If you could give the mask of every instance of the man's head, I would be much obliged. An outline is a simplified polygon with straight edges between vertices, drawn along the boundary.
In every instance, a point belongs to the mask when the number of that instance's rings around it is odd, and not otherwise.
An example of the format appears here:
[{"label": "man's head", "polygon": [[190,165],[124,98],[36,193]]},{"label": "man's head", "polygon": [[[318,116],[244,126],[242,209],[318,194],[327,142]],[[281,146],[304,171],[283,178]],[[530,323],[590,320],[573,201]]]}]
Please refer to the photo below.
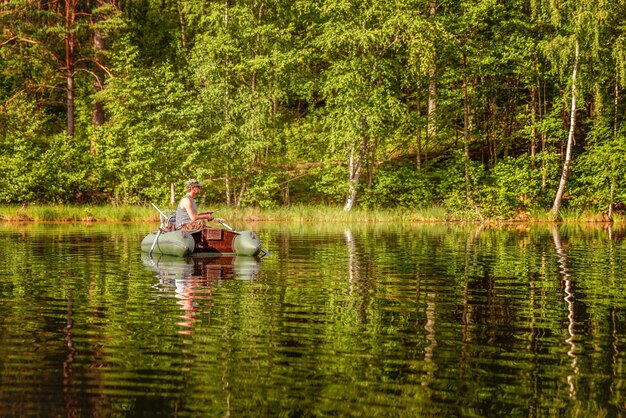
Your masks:
[{"label": "man's head", "polygon": [[195,179],[191,179],[186,182],[186,187],[187,191],[191,191],[194,187],[197,187],[199,190],[202,186],[202,183]]}]

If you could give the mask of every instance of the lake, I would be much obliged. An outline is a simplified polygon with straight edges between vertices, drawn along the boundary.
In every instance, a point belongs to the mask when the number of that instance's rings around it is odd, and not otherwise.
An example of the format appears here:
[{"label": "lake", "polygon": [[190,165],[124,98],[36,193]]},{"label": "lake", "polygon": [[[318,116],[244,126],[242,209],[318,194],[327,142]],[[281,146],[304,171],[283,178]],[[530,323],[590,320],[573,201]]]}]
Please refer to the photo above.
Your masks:
[{"label": "lake", "polygon": [[503,226],[491,227],[451,225],[252,225],[271,255],[259,260],[240,257],[148,257],[140,251],[140,242],[150,225],[0,225],[0,409],[2,416],[161,416],[165,417],[334,416],[400,417],[429,416],[619,416],[626,413],[626,229],[606,226]]}]

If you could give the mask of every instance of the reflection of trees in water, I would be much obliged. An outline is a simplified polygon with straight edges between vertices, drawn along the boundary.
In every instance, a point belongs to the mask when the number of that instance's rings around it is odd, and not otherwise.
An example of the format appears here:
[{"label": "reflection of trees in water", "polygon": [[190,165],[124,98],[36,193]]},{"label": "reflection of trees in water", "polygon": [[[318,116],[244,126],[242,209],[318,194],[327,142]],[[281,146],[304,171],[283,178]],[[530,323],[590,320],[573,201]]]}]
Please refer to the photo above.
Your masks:
[{"label": "reflection of trees in water", "polygon": [[[423,328],[425,332],[425,338],[427,342],[424,347],[423,352],[424,352],[425,372],[428,377],[427,379],[422,379],[421,384],[422,386],[427,387],[434,376],[437,366],[434,359],[435,351],[438,345],[436,335],[436,300],[437,296],[436,292],[428,291],[425,294],[426,303],[425,312],[425,322]],[[420,283],[421,279],[420,272],[420,267],[418,264],[416,277],[417,281],[416,296],[416,301],[419,306],[420,294]]]},{"label": "reflection of trees in water", "polygon": [[[610,313],[610,327],[611,347],[612,353],[609,374],[613,376],[621,374],[622,366],[622,360],[623,355],[620,350],[620,332],[618,322],[619,309],[615,306],[611,306]],[[615,278],[619,276],[616,268],[619,264],[617,260],[614,243],[617,243],[623,240],[625,235],[623,227],[614,232],[612,223],[607,225],[607,236],[609,240],[608,245],[608,254],[607,259],[608,261],[611,280],[611,286],[615,285]],[[621,388],[617,380],[612,380],[608,389],[612,393],[619,393]]]},{"label": "reflection of trees in water", "polygon": [[[407,280],[414,280],[413,292],[409,294],[402,293],[402,288],[395,288],[393,282],[397,276],[384,277],[379,262],[389,255],[388,247],[397,248],[403,246],[405,237],[400,234],[379,235],[353,234],[352,229],[344,229],[347,256],[348,294],[353,300],[358,316],[358,323],[371,325],[381,332],[388,327],[389,336],[394,342],[388,341],[389,345],[400,344],[407,344],[406,348],[407,352],[396,353],[396,355],[413,357],[412,351],[420,349],[424,364],[421,366],[424,374],[420,379],[420,386],[428,387],[435,378],[438,369],[436,355],[438,345],[437,334],[437,290],[431,287],[430,274],[426,273],[426,280],[422,282],[421,270],[424,259],[411,257],[397,263],[404,263],[413,270],[412,277]],[[382,373],[387,373],[391,376],[411,376],[417,371],[409,365],[400,365],[401,358],[396,358],[394,368],[388,368],[383,372],[382,359],[378,359],[369,365],[380,364]],[[409,327],[412,331],[405,335],[396,334],[395,328]],[[392,306],[402,306],[402,311],[386,310],[386,301]],[[374,309],[370,305],[375,299],[381,304]],[[376,347],[383,353],[387,350],[382,347]]]},{"label": "reflection of trees in water", "polygon": [[[209,308],[213,306],[215,296],[224,282],[236,280],[246,281],[255,281],[260,275],[260,259],[256,257],[218,256],[198,256],[187,258],[175,258],[163,257],[157,260],[144,259],[144,265],[156,272],[159,280],[159,289],[164,291],[173,293],[181,310],[178,333],[184,336],[183,345],[182,353],[185,357],[181,373],[186,375],[192,371],[196,358],[193,347],[196,342],[190,337],[194,334],[196,325],[200,326],[202,320],[198,321],[198,314],[204,316]],[[231,395],[233,391],[231,381],[231,375],[233,367],[231,358],[225,355],[221,362],[220,373],[222,392],[224,393],[223,416],[227,417],[231,415]],[[192,387],[194,377],[184,378],[186,387]]]},{"label": "reflection of trees in water", "polygon": [[[365,367],[380,367],[379,374],[412,382],[418,379],[423,390],[440,391],[442,379],[459,379],[459,386],[473,395],[497,382],[505,391],[515,387],[521,390],[516,396],[529,400],[528,415],[537,415],[551,407],[549,402],[600,396],[582,387],[588,380],[580,375],[602,372],[619,376],[600,383],[592,377],[605,393],[622,391],[620,340],[620,309],[612,307],[602,312],[603,305],[610,301],[585,297],[584,292],[603,283],[598,277],[599,253],[577,254],[568,250],[569,245],[584,252],[585,245],[599,239],[616,239],[616,233],[610,229],[573,231],[568,242],[568,226],[556,231],[542,227],[519,228],[517,224],[514,231],[485,228],[450,228],[449,233],[426,234],[374,233],[356,228],[342,229],[338,244],[337,235],[318,237],[314,247],[304,247],[292,241],[294,253],[303,258],[310,255],[317,264],[329,269],[333,279],[339,275],[344,287],[342,297],[332,299],[347,344],[361,342],[348,337],[369,332],[379,337],[372,343],[372,354]],[[595,262],[593,276],[584,281],[576,278],[580,265]],[[405,367],[400,357],[392,367],[384,363],[387,355],[397,355],[410,357],[412,367]],[[609,242],[607,273],[613,279],[622,273],[610,271],[614,256]],[[595,354],[587,350],[588,344],[600,347]],[[395,344],[405,351],[389,352]],[[285,239],[285,248],[289,248],[289,239]]]},{"label": "reflection of trees in water", "polygon": [[568,347],[567,354],[570,358],[571,373],[567,377],[570,397],[576,398],[575,377],[579,374],[579,370],[577,362],[575,336],[575,297],[568,267],[567,253],[564,250],[559,231],[557,226],[552,226],[552,235],[559,266],[559,272],[561,283],[561,288],[565,296],[563,299],[567,304],[568,311],[567,318],[567,328],[568,338],[564,339]]},{"label": "reflection of trees in water", "polygon": [[344,233],[348,255],[348,280],[350,284],[349,289],[350,296],[359,295],[359,315],[361,323],[366,323],[368,319],[367,309],[371,297],[369,291],[372,286],[371,279],[371,272],[372,266],[371,257],[365,257],[366,264],[363,270],[361,257],[356,246],[356,242],[350,229],[346,229]]},{"label": "reflection of trees in water", "polygon": [[67,356],[63,364],[63,387],[66,410],[69,416],[75,416],[77,411],[78,401],[74,388],[71,367],[77,353],[73,340],[72,329],[74,325],[73,298],[68,297],[68,301],[66,315],[66,325],[64,328],[64,337],[68,350]]},{"label": "reflection of trees in water", "polygon": [[349,290],[349,294],[353,294],[355,291],[355,287],[358,291],[359,286],[359,282],[361,277],[361,270],[360,261],[358,258],[355,240],[352,233],[350,229],[346,229],[344,233],[346,240],[347,249],[348,255],[348,268],[349,278],[348,280],[350,284]]},{"label": "reflection of trees in water", "polygon": [[478,226],[473,231],[469,231],[465,238],[463,258],[459,262],[462,266],[462,291],[458,315],[461,325],[461,341],[465,349],[460,353],[463,368],[469,366],[464,363],[475,355],[473,351],[480,346],[512,349],[516,341],[514,324],[517,318],[516,305],[511,303],[511,299],[507,287],[510,281],[517,281],[516,277],[508,277],[509,272],[502,272],[500,261],[491,247],[495,245],[497,236],[482,226]]},{"label": "reflection of trees in water", "polygon": [[[276,251],[268,269],[277,276],[267,291],[274,303],[245,311],[230,309],[238,327],[244,312],[254,312],[271,338],[272,347],[286,347],[290,340],[302,344],[289,352],[315,358],[297,365],[327,363],[324,373],[337,378],[340,363],[342,376],[356,381],[369,371],[371,379],[386,389],[404,388],[403,399],[441,399],[449,394],[451,404],[464,402],[489,416],[489,401],[509,406],[521,399],[530,401],[527,416],[547,415],[546,410],[568,412],[577,406],[584,410],[596,403],[610,416],[616,412],[605,405],[623,405],[624,381],[624,342],[623,263],[625,246],[617,246],[618,233],[610,228],[584,234],[561,225],[554,236],[552,228],[514,234],[454,230],[434,236],[393,234],[381,237],[363,234],[357,229],[336,231],[330,238],[316,236],[316,246],[306,246],[287,234],[280,235],[286,252]],[[110,388],[121,357],[119,347],[128,347],[128,361],[143,367],[146,358],[144,345],[158,338],[134,334],[137,327],[118,327],[125,319],[115,305],[125,303],[130,292],[103,291],[110,269],[92,269],[95,291],[89,293],[89,313],[84,306],[87,292],[61,289],[67,294],[51,293],[57,299],[64,298],[54,319],[55,345],[55,385],[64,383],[63,392],[56,390],[57,402],[86,411],[88,401],[96,411],[111,411]],[[185,356],[184,370],[208,351],[199,335],[205,331],[203,310],[212,303],[205,287],[219,293],[221,267],[194,268],[178,291],[199,307],[194,339],[179,335],[175,341],[190,340],[195,344],[173,349],[172,354]],[[187,314],[182,301],[175,299],[174,282],[165,289],[171,297],[144,309],[145,288],[134,288],[143,312],[163,316],[163,306],[172,309],[167,326],[154,335],[164,332],[174,335],[185,327],[177,326],[178,316]],[[229,404],[230,384],[237,390],[237,363],[242,356],[224,355],[219,360],[223,382],[217,373],[211,374],[212,385],[224,388],[220,409]],[[207,374],[195,371],[183,380],[191,391],[207,387]],[[340,356],[361,342],[369,351],[361,364],[354,356]],[[295,320],[310,321],[312,327],[295,330],[316,330],[316,335],[297,333],[281,324],[294,325]],[[224,353],[239,347],[235,338],[217,342]],[[403,280],[399,287],[383,276],[387,271],[400,275],[388,277]],[[485,396],[485,390],[497,390],[492,399],[478,401],[478,396]],[[608,237],[609,242],[596,247],[586,245]],[[521,266],[507,265],[500,256],[509,257]],[[110,334],[103,351],[95,345]],[[281,262],[292,252],[297,263]],[[30,281],[31,290],[45,281]],[[332,350],[333,361],[328,361],[325,350]],[[102,388],[101,400],[95,399],[98,386]],[[155,284],[154,274],[143,284]],[[300,362],[301,357],[289,357],[287,361]],[[306,313],[308,308],[317,309],[314,316]],[[525,416],[525,403],[517,410]],[[276,383],[267,372],[265,381]],[[289,316],[300,306],[297,317]],[[264,371],[265,363],[258,366],[258,371]]]}]

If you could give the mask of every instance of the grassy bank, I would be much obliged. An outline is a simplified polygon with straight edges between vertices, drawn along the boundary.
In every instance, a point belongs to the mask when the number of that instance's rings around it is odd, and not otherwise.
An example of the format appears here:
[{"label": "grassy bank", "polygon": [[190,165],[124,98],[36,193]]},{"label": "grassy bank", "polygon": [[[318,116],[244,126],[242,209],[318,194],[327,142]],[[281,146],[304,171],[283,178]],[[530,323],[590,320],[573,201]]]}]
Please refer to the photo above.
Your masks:
[{"label": "grassy bank", "polygon": [[[404,209],[372,210],[355,209],[349,212],[344,212],[341,207],[313,206],[292,206],[281,208],[270,209],[248,208],[230,208],[222,207],[214,215],[225,220],[317,222],[390,222],[406,221],[410,222],[445,221],[447,217],[444,209],[436,207],[417,211],[411,211]],[[159,214],[152,206],[102,206],[34,205],[32,206],[0,206],[0,221],[9,222],[100,222],[133,223],[159,223]],[[172,212],[170,208],[163,206],[162,210]],[[209,208],[218,208],[219,204]]]},{"label": "grassy bank", "polygon": [[152,207],[132,206],[112,206],[62,205],[33,205],[31,206],[0,206],[0,221],[11,222],[100,222],[123,223],[154,222],[159,222],[159,215]]},{"label": "grassy bank", "polygon": [[[406,209],[400,208],[371,210],[356,208],[349,212],[344,212],[341,207],[315,206],[294,206],[269,209],[251,208],[220,208],[214,216],[230,221],[278,221],[301,222],[354,223],[375,223],[393,222],[398,223],[486,221],[470,211],[466,213],[452,214],[442,207],[432,207],[420,209]],[[151,206],[111,206],[65,205],[34,205],[32,206],[0,206],[0,221],[9,222],[98,222],[121,223],[159,223],[159,213]],[[562,214],[562,222],[600,222],[604,220],[602,215],[564,210]],[[524,219],[511,219],[511,221],[540,222],[550,222],[550,214],[543,212],[529,213]],[[623,215],[614,215],[614,220],[618,222],[625,220]],[[219,205],[209,206],[216,209]],[[174,208],[161,207],[165,210]]]}]

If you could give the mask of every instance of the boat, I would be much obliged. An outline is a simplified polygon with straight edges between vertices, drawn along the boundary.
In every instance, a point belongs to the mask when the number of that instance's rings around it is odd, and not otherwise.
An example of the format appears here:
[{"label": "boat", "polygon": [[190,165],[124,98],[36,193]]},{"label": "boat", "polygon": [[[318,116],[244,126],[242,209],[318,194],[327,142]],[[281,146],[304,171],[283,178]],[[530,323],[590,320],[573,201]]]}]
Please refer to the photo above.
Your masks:
[{"label": "boat", "polygon": [[141,244],[142,252],[172,255],[173,256],[184,257],[192,254],[195,249],[195,241],[191,233],[182,230],[166,231],[160,230],[151,233],[144,237]]},{"label": "boat", "polygon": [[141,243],[141,249],[149,255],[153,253],[170,255],[182,257],[198,253],[229,254],[247,256],[255,256],[268,254],[261,247],[261,241],[254,231],[238,231],[228,225],[221,219],[215,219],[223,227],[206,227],[200,230],[191,231],[177,230],[173,228],[175,220],[174,215],[167,215],[153,204],[160,214],[161,222],[159,229],[146,235]]}]

